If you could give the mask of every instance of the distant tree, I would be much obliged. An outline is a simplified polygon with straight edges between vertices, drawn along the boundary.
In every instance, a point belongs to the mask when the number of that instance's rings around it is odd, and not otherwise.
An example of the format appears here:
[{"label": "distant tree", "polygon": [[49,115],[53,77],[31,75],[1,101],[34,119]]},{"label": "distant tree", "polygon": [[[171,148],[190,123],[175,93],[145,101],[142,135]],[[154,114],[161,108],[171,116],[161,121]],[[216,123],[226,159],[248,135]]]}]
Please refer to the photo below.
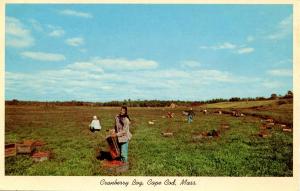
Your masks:
[{"label": "distant tree", "polygon": [[266,98],[264,97],[256,97],[255,100],[266,100]]},{"label": "distant tree", "polygon": [[240,101],[240,98],[238,97],[233,97],[228,100],[231,102]]},{"label": "distant tree", "polygon": [[283,97],[286,98],[293,98],[293,92],[289,90],[285,96]]},{"label": "distant tree", "polygon": [[273,100],[277,98],[278,97],[277,94],[273,93],[272,95],[271,93],[270,99],[274,99]]},{"label": "distant tree", "polygon": [[13,104],[11,105],[15,105],[19,104],[19,101],[17,99],[13,99],[11,103]]},{"label": "distant tree", "polygon": [[229,100],[221,98],[217,98],[213,99],[205,101],[199,102],[202,103],[212,103],[225,102],[229,101]]}]

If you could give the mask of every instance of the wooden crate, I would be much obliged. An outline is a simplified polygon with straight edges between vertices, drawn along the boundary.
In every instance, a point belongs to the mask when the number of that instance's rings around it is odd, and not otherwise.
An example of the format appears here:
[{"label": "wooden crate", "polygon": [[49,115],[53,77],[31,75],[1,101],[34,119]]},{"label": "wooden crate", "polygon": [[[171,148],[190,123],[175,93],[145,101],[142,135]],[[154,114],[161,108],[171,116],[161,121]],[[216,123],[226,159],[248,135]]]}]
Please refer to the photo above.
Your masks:
[{"label": "wooden crate", "polygon": [[281,128],[285,128],[288,127],[284,124],[281,124],[280,126]]},{"label": "wooden crate", "polygon": [[263,130],[259,132],[258,136],[264,138],[270,137],[271,136],[267,131]]},{"label": "wooden crate", "polygon": [[17,149],[17,153],[24,154],[28,154],[32,153],[32,152],[35,148],[34,144],[30,142],[31,143],[26,142],[26,144],[24,143],[16,144]]},{"label": "wooden crate", "polygon": [[169,137],[173,136],[173,133],[171,132],[162,132],[161,134],[165,137]]},{"label": "wooden crate", "polygon": [[267,129],[272,129],[272,127],[276,124],[274,123],[270,123],[266,124],[266,126]]},{"label": "wooden crate", "polygon": [[102,162],[102,166],[107,172],[112,174],[116,173],[120,173],[125,172],[129,169],[129,165],[128,161],[127,163],[120,161],[115,160],[111,161],[108,161],[106,160]]},{"label": "wooden crate", "polygon": [[50,152],[46,151],[47,152],[37,152],[33,153],[32,158],[35,162],[41,162],[49,159],[50,157]]},{"label": "wooden crate", "polygon": [[260,137],[265,138],[269,136],[266,134],[259,134]]},{"label": "wooden crate", "polygon": [[37,140],[33,142],[33,145],[36,147],[40,147],[46,145],[46,143],[45,142],[40,140]]},{"label": "wooden crate", "polygon": [[109,151],[111,155],[112,159],[114,159],[120,156],[120,149],[118,143],[117,137],[115,136],[108,136],[107,135],[106,140],[108,144],[110,149],[109,150]]},{"label": "wooden crate", "polygon": [[16,144],[6,144],[5,147],[5,157],[16,156],[17,153],[16,148]]},{"label": "wooden crate", "polygon": [[290,128],[285,128],[284,127],[283,132],[292,132],[292,129]]}]

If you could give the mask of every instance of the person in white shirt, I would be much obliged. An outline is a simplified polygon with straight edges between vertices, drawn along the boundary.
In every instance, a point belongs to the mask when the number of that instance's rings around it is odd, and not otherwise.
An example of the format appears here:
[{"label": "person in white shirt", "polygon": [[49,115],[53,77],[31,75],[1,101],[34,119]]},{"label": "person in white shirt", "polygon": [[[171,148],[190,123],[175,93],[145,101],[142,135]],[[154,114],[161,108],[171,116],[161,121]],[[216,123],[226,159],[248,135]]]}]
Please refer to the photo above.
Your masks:
[{"label": "person in white shirt", "polygon": [[101,129],[100,121],[97,119],[97,116],[93,116],[93,119],[90,125],[89,124],[90,130],[91,132],[100,131]]}]

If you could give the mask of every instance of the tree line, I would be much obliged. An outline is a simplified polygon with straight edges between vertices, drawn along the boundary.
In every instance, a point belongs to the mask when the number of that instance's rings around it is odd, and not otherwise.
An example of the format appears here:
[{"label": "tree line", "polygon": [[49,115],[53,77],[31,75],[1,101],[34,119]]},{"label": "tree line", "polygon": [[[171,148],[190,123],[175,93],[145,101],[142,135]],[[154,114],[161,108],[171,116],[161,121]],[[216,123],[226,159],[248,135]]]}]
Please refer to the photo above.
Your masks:
[{"label": "tree line", "polygon": [[171,105],[172,103],[178,106],[199,106],[205,104],[215,103],[222,102],[226,102],[249,101],[271,100],[280,99],[293,99],[293,91],[289,91],[284,95],[278,95],[273,92],[269,98],[261,97],[257,97],[253,98],[249,97],[247,98],[233,97],[229,99],[219,98],[212,99],[203,101],[192,101],[170,100],[136,100],[126,99],[122,101],[97,102],[88,102],[72,100],[73,101],[53,101],[49,102],[29,101],[23,101],[15,99],[11,100],[7,100],[4,102],[8,105],[34,105],[57,106],[117,106],[115,107],[125,105],[129,107],[166,107]]}]

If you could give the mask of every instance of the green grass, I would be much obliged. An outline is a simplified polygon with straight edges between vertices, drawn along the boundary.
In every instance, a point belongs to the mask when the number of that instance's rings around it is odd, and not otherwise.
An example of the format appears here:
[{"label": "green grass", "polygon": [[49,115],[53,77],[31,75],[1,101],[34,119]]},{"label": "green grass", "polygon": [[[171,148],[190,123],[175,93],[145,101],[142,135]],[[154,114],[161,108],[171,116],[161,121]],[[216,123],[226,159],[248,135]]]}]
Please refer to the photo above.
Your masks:
[{"label": "green grass", "polygon": [[273,104],[277,102],[276,100],[265,100],[261,101],[246,101],[228,102],[221,102],[217,103],[209,104],[204,105],[203,107],[210,108],[221,108],[219,109],[228,108],[245,108],[261,106],[265,106]]},{"label": "green grass", "polygon": [[[129,113],[132,119],[131,130],[133,137],[129,144],[129,154],[130,170],[120,175],[131,176],[292,176],[292,157],[293,146],[292,133],[283,133],[279,127],[269,130],[272,136],[268,138],[261,138],[257,136],[261,123],[259,118],[248,116],[244,118],[236,118],[229,115],[220,115],[214,114],[204,115],[196,110],[196,116],[192,124],[188,124],[181,114],[182,109],[174,109],[175,115],[174,119],[161,118],[170,109],[164,108],[129,108]],[[105,138],[107,134],[106,129],[112,129],[114,122],[114,117],[118,112],[120,108],[90,107],[53,107],[49,108],[40,106],[6,106],[5,120],[5,139],[7,143],[19,141],[26,139],[37,139],[45,141],[47,145],[43,146],[41,150],[50,150],[54,154],[51,160],[38,163],[33,162],[28,154],[5,158],[5,175],[65,175],[69,176],[98,175],[111,175],[101,168],[101,161],[96,159],[97,149],[108,150]],[[219,129],[222,123],[230,124],[230,129],[222,132],[220,138],[208,138],[194,141],[192,135],[214,129]],[[88,127],[93,115],[99,116],[103,127],[102,131],[93,134],[89,131]],[[162,137],[160,132],[169,131],[174,133],[174,137]],[[154,125],[149,125],[148,120],[156,120]]]},{"label": "green grass", "polygon": [[204,105],[199,108],[208,108],[208,111],[215,111],[220,109],[224,111],[238,110],[239,111],[247,115],[252,115],[257,117],[266,118],[270,118],[274,119],[277,123],[282,123],[292,127],[293,123],[293,104],[291,99],[283,99],[279,100],[275,100],[255,101],[251,101],[245,102],[247,101],[231,102],[223,102],[205,105]]}]

